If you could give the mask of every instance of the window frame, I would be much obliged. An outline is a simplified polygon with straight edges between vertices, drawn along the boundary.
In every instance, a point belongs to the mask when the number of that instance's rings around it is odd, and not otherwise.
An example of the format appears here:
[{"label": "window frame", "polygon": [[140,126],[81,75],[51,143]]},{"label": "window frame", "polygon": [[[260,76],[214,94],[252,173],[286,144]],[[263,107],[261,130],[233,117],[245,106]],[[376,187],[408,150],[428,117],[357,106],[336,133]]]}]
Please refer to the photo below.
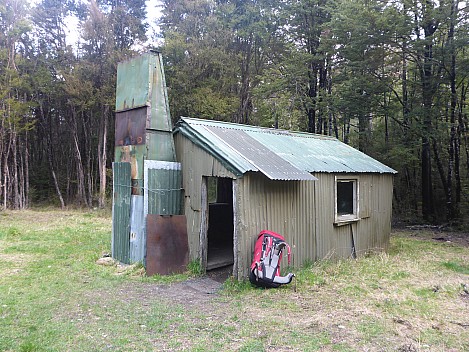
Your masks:
[{"label": "window frame", "polygon": [[[334,224],[338,226],[343,225],[360,220],[359,215],[359,206],[360,202],[359,189],[359,176],[335,176],[334,189]],[[341,182],[353,182],[353,214],[338,214],[338,184]]]}]

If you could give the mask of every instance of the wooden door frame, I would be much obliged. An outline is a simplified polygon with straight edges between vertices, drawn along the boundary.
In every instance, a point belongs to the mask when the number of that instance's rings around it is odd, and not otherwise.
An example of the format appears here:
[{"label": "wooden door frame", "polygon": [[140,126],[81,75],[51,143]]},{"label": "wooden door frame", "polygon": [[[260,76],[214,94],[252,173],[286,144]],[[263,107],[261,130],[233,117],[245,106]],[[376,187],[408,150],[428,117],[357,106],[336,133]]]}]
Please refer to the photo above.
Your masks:
[{"label": "wooden door frame", "polygon": [[[208,187],[208,178],[211,177],[221,178],[217,176],[202,176],[201,185],[201,200],[200,221],[199,244],[200,265],[204,273],[205,271],[206,273],[208,253],[208,236],[209,214]],[[238,256],[239,246],[238,236],[239,237],[237,225],[238,220],[238,216],[236,212],[237,204],[237,196],[238,184],[237,179],[231,179],[233,198],[232,202],[233,218],[233,241],[232,245],[233,253],[233,270],[232,275],[237,278],[239,274],[238,272],[239,260]]]}]

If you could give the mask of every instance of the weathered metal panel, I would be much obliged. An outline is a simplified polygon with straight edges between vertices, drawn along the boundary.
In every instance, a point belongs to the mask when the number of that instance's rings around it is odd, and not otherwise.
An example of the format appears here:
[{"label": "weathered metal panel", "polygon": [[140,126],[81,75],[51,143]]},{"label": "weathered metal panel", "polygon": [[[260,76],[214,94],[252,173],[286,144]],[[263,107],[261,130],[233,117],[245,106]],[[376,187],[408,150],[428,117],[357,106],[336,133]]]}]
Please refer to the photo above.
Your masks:
[{"label": "weathered metal panel", "polygon": [[190,198],[186,196],[186,200],[184,204],[184,213],[186,217],[187,221],[188,240],[189,246],[190,259],[195,260],[200,259],[200,241],[199,236],[201,225],[201,215],[200,211],[194,211],[191,207],[189,200]]},{"label": "weathered metal panel", "polygon": [[145,173],[144,177],[145,183],[144,193],[145,201],[145,214],[172,215],[177,215],[181,214],[182,206],[182,184],[181,163],[147,160],[145,162]]},{"label": "weathered metal panel", "polygon": [[175,161],[174,143],[172,137],[172,126],[167,97],[161,54],[154,51],[151,51],[119,64],[117,75],[116,106],[116,147],[147,145],[137,159],[138,164],[143,163],[143,158],[158,160]]},{"label": "weathered metal panel", "polygon": [[245,277],[248,271],[257,234],[263,229],[267,229],[283,234],[292,248],[292,266],[300,266],[306,261],[315,259],[314,209],[312,201],[314,192],[315,182],[305,181],[273,181],[258,173],[249,173],[237,181],[238,194],[236,198],[238,221],[237,228],[239,232],[239,250],[238,277]]},{"label": "weathered metal panel", "polygon": [[129,263],[130,253],[130,221],[131,199],[131,186],[130,182],[131,178],[131,168],[129,163],[125,163],[113,162],[113,196],[112,219],[112,257],[123,263]]},{"label": "weathered metal panel", "polygon": [[185,271],[189,260],[189,255],[187,237],[186,217],[183,215],[178,215],[164,216],[152,214],[148,214],[146,223],[147,233],[146,268],[147,275],[159,274],[163,275],[175,273],[180,273]]},{"label": "weathered metal panel", "polygon": [[143,179],[143,168],[144,156],[146,152],[146,145],[129,145],[127,146],[119,146],[115,147],[115,162],[126,162],[131,164],[131,179]]},{"label": "weathered metal panel", "polygon": [[176,160],[174,142],[173,138],[172,133],[163,131],[159,131],[147,130],[146,136],[147,138],[147,154],[146,158],[150,160],[175,161]]},{"label": "weathered metal panel", "polygon": [[162,58],[160,54],[151,55],[151,95],[151,118],[149,128],[155,130],[172,132],[172,127],[169,107],[168,102],[167,91],[164,73]]},{"label": "weathered metal panel", "polygon": [[205,127],[212,133],[233,149],[233,153],[237,153],[247,160],[271,180],[315,180],[314,176],[294,166],[276,153],[272,151],[273,146],[266,146],[262,144],[250,135],[244,131],[239,129],[224,129],[217,127]]},{"label": "weathered metal panel", "polygon": [[236,176],[228,170],[217,160],[205,151],[186,138],[176,133],[175,139],[177,159],[184,167],[182,168],[183,176],[183,187],[185,191],[185,197],[190,201],[191,207],[199,212],[200,208],[201,191],[202,176],[209,176],[235,178]]},{"label": "weathered metal panel", "polygon": [[[317,259],[330,259],[347,258],[352,254],[352,230],[351,226],[357,226],[348,224],[343,226],[335,226],[335,174],[323,173],[315,174],[318,178],[316,192],[315,196],[316,210],[317,215],[315,220],[316,226]],[[353,177],[357,175],[349,175]],[[354,235],[357,231],[353,231]]]},{"label": "weathered metal panel", "polygon": [[362,219],[358,224],[358,229],[359,233],[364,233],[368,234],[358,242],[360,253],[364,254],[370,251],[382,251],[387,249],[389,245],[389,240],[391,229],[392,203],[393,177],[389,175],[379,175],[375,174],[369,176],[370,207],[371,209],[369,218]]},{"label": "weathered metal panel", "polygon": [[139,262],[144,263],[146,246],[145,224],[144,207],[144,196],[131,196],[131,206],[130,229],[130,262],[135,263]]},{"label": "weathered metal panel", "polygon": [[150,73],[151,61],[154,59],[152,53],[147,53],[123,62],[119,62],[117,70],[116,105],[116,111],[131,109],[138,107],[146,106],[148,101],[150,100],[150,94],[151,84]]},{"label": "weathered metal panel", "polygon": [[115,146],[140,145],[145,144],[146,138],[145,134],[146,130],[148,108],[146,106],[134,109],[120,112],[116,112],[115,129]]}]

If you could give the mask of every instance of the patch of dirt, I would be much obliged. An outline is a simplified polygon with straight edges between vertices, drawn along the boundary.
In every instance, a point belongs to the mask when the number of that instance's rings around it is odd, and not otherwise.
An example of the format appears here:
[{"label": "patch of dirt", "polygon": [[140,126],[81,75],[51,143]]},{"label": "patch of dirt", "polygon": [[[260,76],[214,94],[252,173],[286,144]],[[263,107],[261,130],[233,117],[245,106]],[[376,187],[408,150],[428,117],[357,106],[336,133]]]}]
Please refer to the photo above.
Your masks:
[{"label": "patch of dirt", "polygon": [[435,237],[432,237],[432,240],[436,241],[452,243],[458,244],[465,247],[469,247],[469,234],[465,233],[458,233],[452,232],[446,233],[436,232],[438,233],[434,233]]},{"label": "patch of dirt", "polygon": [[207,277],[208,277],[218,282],[222,283],[232,276],[233,267],[231,265],[227,266],[211,270],[207,272]]},{"label": "patch of dirt", "polygon": [[[2,248],[0,245],[0,272],[2,276],[16,275],[22,272],[23,268],[32,260],[33,257],[34,256],[22,253],[7,254],[1,252]],[[2,262],[7,263],[7,265],[1,265]]]},{"label": "patch of dirt", "polygon": [[402,233],[406,236],[410,236],[412,238],[442,242],[457,244],[465,247],[469,247],[469,233],[463,232],[447,231],[436,226],[422,225],[414,225],[403,227],[393,228],[393,233],[397,234]]},{"label": "patch of dirt", "polygon": [[155,302],[166,302],[171,305],[177,304],[191,310],[195,309],[199,311],[208,311],[212,310],[214,301],[219,297],[218,292],[222,287],[222,283],[216,281],[209,277],[199,277],[180,282],[169,284],[161,284],[138,282],[130,282],[123,285],[115,291],[109,291],[93,292],[92,295],[99,303],[107,300],[109,294],[112,298],[124,302],[132,301],[137,302],[143,306],[149,306]]}]

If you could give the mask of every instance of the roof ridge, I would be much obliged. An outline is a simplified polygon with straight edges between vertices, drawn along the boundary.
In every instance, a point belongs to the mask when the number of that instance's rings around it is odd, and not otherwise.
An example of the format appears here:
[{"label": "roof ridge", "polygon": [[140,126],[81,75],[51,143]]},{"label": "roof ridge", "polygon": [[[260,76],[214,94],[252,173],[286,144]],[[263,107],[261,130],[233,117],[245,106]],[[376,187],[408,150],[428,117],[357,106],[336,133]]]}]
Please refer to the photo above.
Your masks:
[{"label": "roof ridge", "polygon": [[290,130],[282,129],[277,129],[269,127],[260,126],[254,125],[250,125],[237,123],[224,121],[203,119],[198,118],[186,117],[181,117],[182,121],[187,121],[192,123],[197,122],[201,125],[206,125],[208,124],[221,125],[213,127],[225,128],[242,129],[246,128],[253,129],[249,132],[260,133],[267,133],[283,135],[292,135],[296,137],[312,138],[321,139],[334,140],[338,140],[336,137],[319,134],[301,131]]}]

